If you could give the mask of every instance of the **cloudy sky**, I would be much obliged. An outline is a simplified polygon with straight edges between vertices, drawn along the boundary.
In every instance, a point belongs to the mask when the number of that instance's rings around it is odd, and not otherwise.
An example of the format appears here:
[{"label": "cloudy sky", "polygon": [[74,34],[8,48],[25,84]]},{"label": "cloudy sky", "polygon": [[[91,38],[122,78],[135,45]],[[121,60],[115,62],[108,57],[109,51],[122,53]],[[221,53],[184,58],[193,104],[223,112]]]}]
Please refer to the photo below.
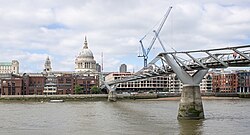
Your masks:
[{"label": "cloudy sky", "polygon": [[[160,37],[168,51],[177,50],[191,50],[241,45],[250,43],[250,4],[249,0],[203,0],[202,2],[199,0],[129,0],[0,0],[0,61],[5,62],[15,59],[20,62],[20,72],[41,72],[47,55],[51,58],[53,70],[60,71],[74,71],[74,60],[79,53],[83,46],[84,36],[87,36],[89,47],[92,51],[97,62],[101,64],[101,54],[103,51],[104,57],[104,71],[118,71],[119,66],[123,63],[128,64],[128,71],[139,70],[143,65],[143,59],[137,57],[141,50],[139,41],[144,35],[148,36],[142,41],[147,49],[153,36],[153,30],[157,28],[163,16],[170,6],[174,6],[160,34]],[[149,60],[163,50],[157,41],[149,55]]]}]

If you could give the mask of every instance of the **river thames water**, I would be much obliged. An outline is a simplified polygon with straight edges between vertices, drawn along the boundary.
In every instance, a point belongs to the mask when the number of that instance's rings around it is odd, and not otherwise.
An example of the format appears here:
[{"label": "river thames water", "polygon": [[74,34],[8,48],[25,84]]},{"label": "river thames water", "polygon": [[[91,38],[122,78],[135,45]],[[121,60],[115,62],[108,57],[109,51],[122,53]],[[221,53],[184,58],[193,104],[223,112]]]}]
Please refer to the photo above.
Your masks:
[{"label": "river thames water", "polygon": [[197,135],[201,134],[208,135],[230,135],[241,134],[243,135],[250,134],[250,99],[237,99],[235,100],[203,100],[203,104],[205,112],[205,119],[196,121],[178,121],[176,117],[179,101],[156,101],[134,100],[124,100],[116,102],[99,101],[85,102],[44,103],[30,102],[0,102],[0,135],[80,135],[158,135]]}]

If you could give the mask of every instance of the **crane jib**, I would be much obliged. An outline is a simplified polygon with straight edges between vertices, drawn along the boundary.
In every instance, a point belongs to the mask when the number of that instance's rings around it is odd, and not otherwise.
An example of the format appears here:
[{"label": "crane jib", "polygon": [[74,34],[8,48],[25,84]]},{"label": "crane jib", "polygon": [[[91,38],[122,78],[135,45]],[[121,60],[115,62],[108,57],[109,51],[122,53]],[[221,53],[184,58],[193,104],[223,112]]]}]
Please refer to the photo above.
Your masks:
[{"label": "crane jib", "polygon": [[150,43],[149,47],[147,48],[147,52],[142,42],[142,40],[147,36],[145,35],[140,41],[140,42],[143,54],[141,57],[144,57],[144,67],[148,66],[147,65],[147,61],[148,55],[154,44],[156,40],[157,39],[158,39],[160,43],[163,48],[164,52],[165,50],[165,49],[159,37],[158,36],[160,32],[163,27],[165,22],[169,15],[172,8],[172,6],[170,7],[169,8],[165,14],[164,17],[159,26],[158,29],[153,31],[155,34],[151,42]]}]

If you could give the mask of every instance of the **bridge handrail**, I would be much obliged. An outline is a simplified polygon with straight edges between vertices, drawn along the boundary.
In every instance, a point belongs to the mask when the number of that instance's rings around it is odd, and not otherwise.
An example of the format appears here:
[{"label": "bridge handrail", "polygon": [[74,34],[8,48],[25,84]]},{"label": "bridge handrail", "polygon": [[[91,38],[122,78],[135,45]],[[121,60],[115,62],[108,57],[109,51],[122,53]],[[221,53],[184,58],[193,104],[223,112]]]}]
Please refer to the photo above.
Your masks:
[{"label": "bridge handrail", "polygon": [[184,51],[179,51],[169,52],[165,52],[162,54],[169,54],[184,53],[194,53],[201,52],[205,52],[210,51],[208,52],[213,51],[228,50],[232,50],[241,48],[245,48],[250,47],[250,45],[242,45],[244,46],[239,46],[229,47],[219,48],[213,49],[199,50]]},{"label": "bridge handrail", "polygon": [[[174,72],[173,71],[164,58],[164,55],[169,55],[173,57],[177,62],[179,62],[181,67],[186,70],[194,70],[215,67],[219,68],[223,68],[234,65],[238,62],[245,64],[250,64],[250,50],[244,50],[240,51],[236,49],[243,48],[250,48],[250,45],[242,45],[244,46],[229,47],[213,49],[201,50],[192,51],[170,52],[159,53],[148,65],[148,67],[145,67],[140,70],[133,75],[128,77],[117,80],[114,80],[110,82],[107,83],[110,84],[116,84],[126,82],[143,79],[151,77],[161,76],[165,74],[169,74]],[[205,53],[209,56],[204,57],[196,58],[189,54],[190,53],[197,53],[197,52],[201,53]],[[188,55],[190,59],[177,58],[179,53],[183,53]],[[216,53],[212,51],[219,51],[221,50],[232,50],[232,52],[226,53]],[[160,60],[162,60],[162,66],[158,66],[157,67],[156,62]],[[236,53],[238,57],[234,57],[235,52]]]}]

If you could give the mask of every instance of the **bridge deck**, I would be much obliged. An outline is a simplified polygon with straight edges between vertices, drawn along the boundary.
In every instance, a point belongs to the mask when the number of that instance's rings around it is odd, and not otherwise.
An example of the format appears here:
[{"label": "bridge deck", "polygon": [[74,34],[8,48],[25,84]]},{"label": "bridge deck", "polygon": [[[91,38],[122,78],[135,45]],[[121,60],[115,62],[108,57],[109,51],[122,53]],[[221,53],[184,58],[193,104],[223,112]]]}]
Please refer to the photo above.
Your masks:
[{"label": "bridge deck", "polygon": [[[166,55],[170,56],[173,59],[177,62],[180,67],[186,71],[191,71],[204,69],[217,68],[238,67],[245,67],[250,66],[250,45],[243,45],[245,46],[241,46],[222,48],[204,50],[188,51],[176,52],[172,52],[160,53],[149,63],[147,67],[142,68],[142,69],[131,76],[117,80],[112,81],[110,82],[106,82],[106,85],[112,85],[121,83],[131,81],[153,77],[160,76],[168,74],[173,73],[173,71],[170,66],[167,62],[165,58]],[[202,57],[194,57],[195,52],[196,53],[205,54],[208,56]],[[180,56],[186,55],[189,59],[185,59]],[[223,53],[217,53],[219,52],[225,52]]]}]

